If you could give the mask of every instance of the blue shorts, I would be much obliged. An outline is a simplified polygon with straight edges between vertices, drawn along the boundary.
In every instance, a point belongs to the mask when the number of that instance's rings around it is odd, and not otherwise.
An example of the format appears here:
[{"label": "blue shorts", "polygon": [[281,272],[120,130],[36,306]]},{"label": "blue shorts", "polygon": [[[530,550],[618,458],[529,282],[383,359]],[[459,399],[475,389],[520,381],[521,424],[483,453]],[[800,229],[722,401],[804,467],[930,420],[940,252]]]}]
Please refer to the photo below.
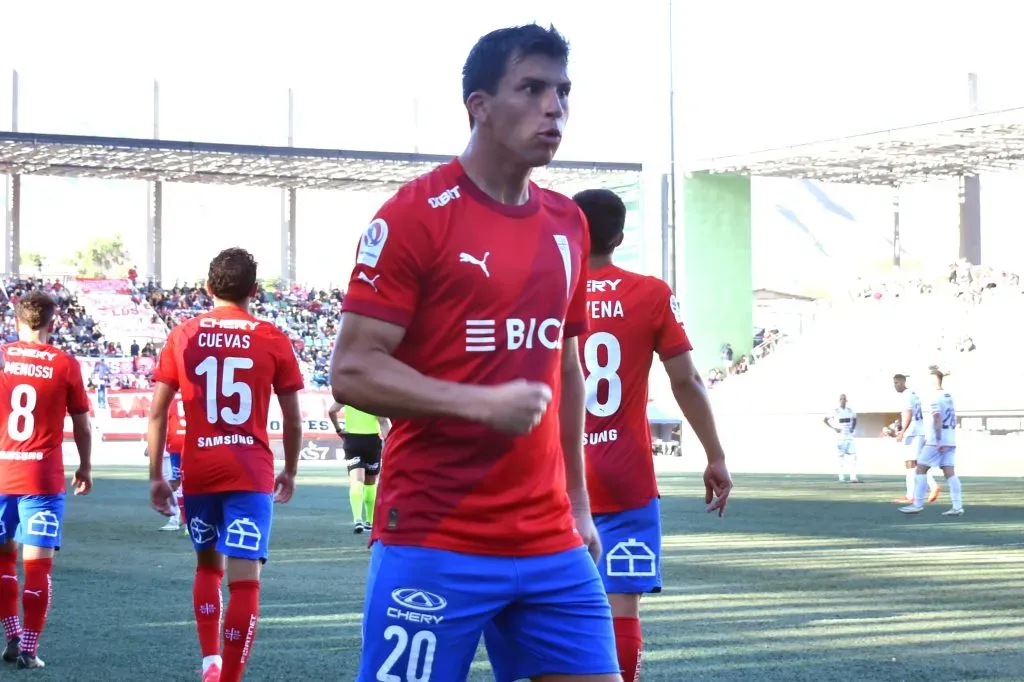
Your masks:
[{"label": "blue shorts", "polygon": [[65,493],[54,495],[0,495],[0,543],[5,543],[12,539],[21,544],[44,548],[59,549],[61,544],[63,517],[65,506]]},{"label": "blue shorts", "polygon": [[660,499],[654,498],[646,506],[620,512],[594,515],[594,521],[599,533],[604,553],[597,565],[608,594],[638,594],[661,591],[661,540]]},{"label": "blue shorts", "polygon": [[181,453],[168,453],[168,460],[170,464],[170,475],[169,480],[174,481],[181,481]]},{"label": "blue shorts", "polygon": [[228,557],[263,561],[267,560],[273,511],[273,497],[272,493],[250,492],[246,491],[190,495],[184,494],[184,504],[190,535],[196,551],[214,549]]},{"label": "blue shorts", "polygon": [[482,633],[486,633],[487,646],[497,682],[508,682],[553,673],[576,675],[619,673],[610,607],[593,560],[583,547],[548,555],[515,558],[464,554],[429,548],[376,544],[372,547],[363,620],[361,663],[357,682],[375,682],[379,680],[433,680],[448,682],[465,682]]}]

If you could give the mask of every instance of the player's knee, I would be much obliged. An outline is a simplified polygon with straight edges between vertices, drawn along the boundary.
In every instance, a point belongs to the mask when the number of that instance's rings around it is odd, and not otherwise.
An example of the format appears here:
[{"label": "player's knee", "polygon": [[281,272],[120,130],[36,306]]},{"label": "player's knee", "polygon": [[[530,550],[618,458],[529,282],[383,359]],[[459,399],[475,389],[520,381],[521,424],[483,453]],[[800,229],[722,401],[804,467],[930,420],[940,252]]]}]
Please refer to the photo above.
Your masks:
[{"label": "player's knee", "polygon": [[229,557],[227,560],[227,567],[226,574],[229,583],[236,581],[257,581],[260,579],[261,567],[261,562],[257,560]]},{"label": "player's knee", "polygon": [[42,559],[52,559],[55,555],[55,548],[51,547],[43,547],[25,544],[22,548],[22,559],[28,561]]},{"label": "player's knee", "polygon": [[611,608],[613,618],[638,618],[641,594],[608,593],[608,600]]},{"label": "player's knee", "polygon": [[366,474],[364,468],[356,468],[350,469],[349,474],[350,481],[357,482],[365,483],[366,478]]},{"label": "player's knee", "polygon": [[197,566],[204,566],[219,569],[223,571],[225,566],[225,557],[215,549],[210,548],[197,551]]}]

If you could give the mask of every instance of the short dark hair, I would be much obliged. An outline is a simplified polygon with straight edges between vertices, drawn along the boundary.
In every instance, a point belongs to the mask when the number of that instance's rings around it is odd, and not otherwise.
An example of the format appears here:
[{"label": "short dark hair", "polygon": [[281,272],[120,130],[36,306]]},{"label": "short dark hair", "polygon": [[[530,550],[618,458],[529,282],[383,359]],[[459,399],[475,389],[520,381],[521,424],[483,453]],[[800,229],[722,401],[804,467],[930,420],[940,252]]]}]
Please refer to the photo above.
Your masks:
[{"label": "short dark hair", "polygon": [[577,193],[573,198],[585,215],[589,225],[591,248],[591,255],[607,255],[613,252],[623,234],[626,214],[626,208],[622,199],[613,191],[606,189],[589,189]]},{"label": "short dark hair", "polygon": [[495,30],[480,38],[471,50],[464,65],[462,73],[463,103],[467,103],[473,92],[481,91],[496,95],[499,82],[506,72],[510,61],[538,54],[568,63],[569,45],[565,38],[552,26],[546,29],[535,23]]},{"label": "short dark hair", "polygon": [[47,293],[39,290],[34,290],[21,297],[16,305],[16,311],[17,319],[34,331],[38,331],[47,327],[55,318],[58,306],[54,298]]},{"label": "short dark hair", "polygon": [[257,275],[257,264],[253,256],[243,248],[229,248],[222,251],[210,262],[207,279],[207,285],[210,292],[215,298],[233,303],[239,303],[251,296],[256,287]]},{"label": "short dark hair", "polygon": [[898,373],[893,376],[894,381],[895,380],[901,380],[905,381],[907,378],[907,376],[901,373]]}]

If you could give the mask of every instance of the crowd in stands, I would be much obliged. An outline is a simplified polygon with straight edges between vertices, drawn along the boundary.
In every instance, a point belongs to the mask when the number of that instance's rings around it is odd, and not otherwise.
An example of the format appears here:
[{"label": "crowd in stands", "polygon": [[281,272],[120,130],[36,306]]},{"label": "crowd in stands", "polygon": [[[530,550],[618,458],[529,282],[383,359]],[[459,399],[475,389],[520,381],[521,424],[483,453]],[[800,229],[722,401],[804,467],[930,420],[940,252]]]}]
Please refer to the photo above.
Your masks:
[{"label": "crowd in stands", "polygon": [[743,354],[737,357],[730,343],[724,344],[721,359],[721,365],[712,368],[705,378],[708,389],[714,387],[729,377],[744,374],[749,371],[751,367],[775,350],[782,335],[777,328],[768,330],[761,328],[756,330],[753,339],[753,346],[750,354]]},{"label": "crowd in stands", "polygon": [[1024,292],[1021,287],[1019,274],[986,266],[974,266],[962,259],[940,272],[904,274],[899,273],[867,279],[859,278],[851,293],[856,298],[866,298],[882,301],[894,298],[929,295],[939,295],[950,296],[969,304],[978,304],[997,295],[1019,295]]},{"label": "crowd in stands", "polygon": [[100,330],[79,304],[76,297],[58,280],[47,280],[39,278],[5,278],[3,282],[2,301],[4,305],[3,332],[4,340],[9,342],[17,339],[14,307],[22,295],[34,290],[42,290],[51,294],[60,305],[55,327],[54,340],[55,344],[78,356],[106,356],[120,355],[122,350],[119,344],[108,343]]},{"label": "crowd in stands", "polygon": [[[343,294],[339,289],[323,290],[294,286],[284,290],[263,290],[252,303],[252,313],[257,317],[274,323],[290,337],[309,387],[317,388],[329,387],[328,364],[340,317]],[[155,284],[143,284],[138,290],[168,326],[172,327],[189,318],[212,307],[213,302],[201,282],[193,286],[176,284],[173,288],[165,289]]]}]

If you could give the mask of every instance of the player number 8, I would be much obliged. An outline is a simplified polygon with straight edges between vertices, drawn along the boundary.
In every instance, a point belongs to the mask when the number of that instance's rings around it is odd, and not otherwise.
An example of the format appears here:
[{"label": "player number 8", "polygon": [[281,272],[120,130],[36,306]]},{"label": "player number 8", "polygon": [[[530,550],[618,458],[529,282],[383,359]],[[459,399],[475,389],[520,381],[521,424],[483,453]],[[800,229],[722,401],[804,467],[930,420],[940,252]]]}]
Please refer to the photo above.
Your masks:
[{"label": "player number 8", "polygon": [[[436,648],[436,637],[434,633],[428,630],[422,630],[413,635],[411,641],[405,628],[397,625],[391,625],[384,631],[384,639],[389,641],[393,639],[397,640],[394,648],[377,671],[376,678],[377,682],[430,682],[433,660]],[[405,678],[390,672],[408,648],[410,651]]]},{"label": "player number 8", "polygon": [[23,442],[32,437],[34,430],[34,409],[37,403],[37,393],[33,385],[19,384],[11,391],[11,410],[7,425],[9,437],[16,442]]},{"label": "player number 8", "polygon": [[[606,332],[596,332],[588,338],[584,346],[583,361],[588,375],[586,381],[586,408],[593,416],[602,417],[612,415],[619,409],[622,399],[622,381],[617,373],[621,364],[621,348],[618,340],[613,334]],[[607,392],[605,401],[600,401],[598,394],[601,381],[607,382]],[[601,347],[606,348],[607,362],[602,365],[599,360],[598,354]]]},{"label": "player number 8", "polygon": [[[252,392],[250,386],[244,382],[236,381],[235,371],[253,369],[254,363],[253,358],[230,357],[224,358],[220,384],[218,388],[218,359],[210,355],[196,367],[196,375],[206,377],[205,395],[206,401],[206,414],[208,423],[215,424],[221,419],[229,425],[242,425],[250,420],[252,409]],[[227,407],[219,408],[218,399],[222,396],[227,399],[238,395],[238,410],[232,410]]]}]

